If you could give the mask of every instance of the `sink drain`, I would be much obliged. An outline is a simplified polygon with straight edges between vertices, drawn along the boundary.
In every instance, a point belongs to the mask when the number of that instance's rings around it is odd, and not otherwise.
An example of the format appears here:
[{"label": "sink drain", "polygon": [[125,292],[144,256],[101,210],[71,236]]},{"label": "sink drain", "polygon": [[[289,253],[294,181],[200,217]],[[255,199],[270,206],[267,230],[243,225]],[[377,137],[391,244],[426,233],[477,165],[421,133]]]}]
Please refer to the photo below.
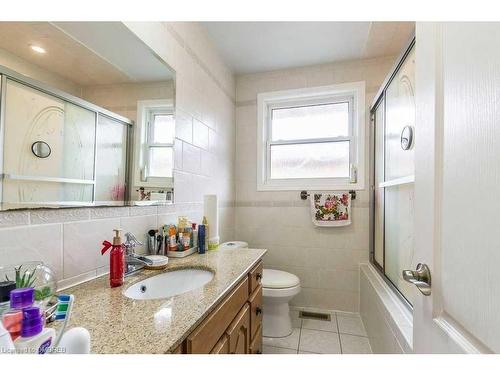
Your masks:
[{"label": "sink drain", "polygon": [[140,291],[143,293],[145,293],[147,289],[148,288],[144,285],[141,285],[140,287]]}]

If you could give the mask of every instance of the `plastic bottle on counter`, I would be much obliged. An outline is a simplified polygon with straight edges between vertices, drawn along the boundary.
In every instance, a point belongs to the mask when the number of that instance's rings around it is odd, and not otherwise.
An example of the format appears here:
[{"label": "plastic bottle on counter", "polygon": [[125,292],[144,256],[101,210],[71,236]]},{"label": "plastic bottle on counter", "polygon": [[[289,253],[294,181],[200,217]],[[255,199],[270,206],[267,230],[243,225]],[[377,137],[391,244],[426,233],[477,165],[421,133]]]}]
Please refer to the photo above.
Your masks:
[{"label": "plastic bottle on counter", "polygon": [[196,223],[192,223],[192,240],[193,240],[191,248],[192,247],[197,247],[198,245],[198,230],[197,225]]},{"label": "plastic bottle on counter", "polygon": [[20,336],[22,327],[23,316],[22,309],[33,306],[35,299],[35,293],[34,288],[18,288],[20,289],[15,289],[10,292],[10,309],[6,310],[2,315],[2,323],[6,330],[10,333],[12,340],[16,340]]},{"label": "plastic bottle on counter", "polygon": [[198,226],[198,253],[200,254],[204,254],[206,251],[206,228],[204,224],[202,224]]},{"label": "plastic bottle on counter", "polygon": [[204,216],[202,222],[202,223],[205,227],[205,245],[208,250],[209,234],[209,230],[210,230],[208,221],[206,217],[207,216]]},{"label": "plastic bottle on counter", "polygon": [[176,239],[177,232],[175,227],[176,226],[171,224],[169,227],[169,233],[168,231],[169,239],[169,251],[176,251],[178,250],[177,241],[177,237]]},{"label": "plastic bottle on counter", "polygon": [[24,354],[45,354],[52,345],[56,334],[54,328],[44,328],[44,318],[38,306],[32,306],[22,310],[23,319],[22,322],[21,336],[13,342],[17,353]]}]

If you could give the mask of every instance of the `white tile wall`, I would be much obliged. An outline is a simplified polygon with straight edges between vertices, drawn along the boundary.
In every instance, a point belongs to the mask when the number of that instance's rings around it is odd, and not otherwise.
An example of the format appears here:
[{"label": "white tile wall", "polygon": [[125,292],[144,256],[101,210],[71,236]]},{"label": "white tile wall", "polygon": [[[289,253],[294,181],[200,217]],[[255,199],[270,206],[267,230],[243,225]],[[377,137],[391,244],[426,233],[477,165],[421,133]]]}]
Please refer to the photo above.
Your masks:
[{"label": "white tile wall", "polygon": [[235,169],[236,191],[236,213],[235,238],[249,242],[251,246],[269,248],[264,260],[265,266],[296,273],[302,281],[302,292],[290,302],[296,306],[351,311],[359,311],[359,264],[368,261],[369,226],[368,191],[360,191],[353,205],[353,225],[340,228],[315,228],[311,221],[308,203],[300,200],[298,192],[257,192],[256,187],[256,158],[257,112],[256,101],[258,93],[288,89],[294,89],[356,81],[366,81],[367,128],[369,107],[374,96],[393,63],[393,57],[352,61],[238,76],[236,83],[236,161]]},{"label": "white tile wall", "polygon": [[109,254],[101,255],[102,243],[104,239],[110,239],[113,229],[120,228],[120,218],[106,219],[63,224],[63,279],[77,276],[83,273],[89,272],[103,266],[109,265]]},{"label": "white tile wall", "polygon": [[[0,213],[0,264],[9,264],[32,260],[42,260],[53,266],[62,285],[78,283],[100,275],[107,271],[108,256],[99,255],[103,240],[112,238],[112,228],[119,227],[131,231],[144,241],[146,231],[164,223],[175,222],[178,215],[187,215],[199,222],[202,216],[204,194],[213,193],[218,194],[220,205],[220,234],[223,241],[232,239],[234,235],[234,169],[235,135],[234,102],[235,84],[233,76],[218,56],[201,26],[195,23],[138,22],[125,24],[176,71],[176,114],[175,179],[175,205],[166,207],[131,207],[17,211]],[[165,97],[167,90],[163,87],[151,87],[151,93]],[[87,96],[98,95],[100,91],[87,91]],[[104,95],[103,100],[112,99]]]},{"label": "white tile wall", "polygon": [[10,228],[4,228],[0,230],[0,254],[1,264],[14,264],[28,261],[39,260],[48,264],[59,277],[63,274],[63,243],[62,224],[50,224],[46,225],[42,225],[22,226]]}]

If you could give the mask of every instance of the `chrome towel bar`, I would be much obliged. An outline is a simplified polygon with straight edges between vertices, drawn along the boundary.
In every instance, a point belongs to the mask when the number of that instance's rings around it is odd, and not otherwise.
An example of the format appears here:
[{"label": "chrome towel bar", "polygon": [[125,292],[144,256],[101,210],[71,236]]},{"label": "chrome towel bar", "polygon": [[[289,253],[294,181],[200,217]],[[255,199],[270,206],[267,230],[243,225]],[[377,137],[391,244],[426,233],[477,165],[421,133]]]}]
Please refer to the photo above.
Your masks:
[{"label": "chrome towel bar", "polygon": [[[310,195],[306,190],[304,190],[300,192],[300,197],[302,200],[306,200]],[[354,200],[356,199],[356,191],[354,190],[350,190],[349,193],[351,195],[351,199]]]}]

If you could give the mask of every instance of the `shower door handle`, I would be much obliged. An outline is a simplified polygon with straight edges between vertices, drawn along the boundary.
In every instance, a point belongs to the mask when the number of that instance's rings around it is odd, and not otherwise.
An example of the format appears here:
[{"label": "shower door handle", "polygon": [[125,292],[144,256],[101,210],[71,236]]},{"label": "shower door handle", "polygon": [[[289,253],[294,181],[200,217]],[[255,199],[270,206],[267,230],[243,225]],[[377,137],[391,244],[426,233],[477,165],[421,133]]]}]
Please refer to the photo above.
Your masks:
[{"label": "shower door handle", "polygon": [[418,263],[416,270],[403,270],[402,275],[404,280],[413,284],[418,288],[423,295],[428,296],[431,294],[431,275],[429,267],[425,264]]}]

